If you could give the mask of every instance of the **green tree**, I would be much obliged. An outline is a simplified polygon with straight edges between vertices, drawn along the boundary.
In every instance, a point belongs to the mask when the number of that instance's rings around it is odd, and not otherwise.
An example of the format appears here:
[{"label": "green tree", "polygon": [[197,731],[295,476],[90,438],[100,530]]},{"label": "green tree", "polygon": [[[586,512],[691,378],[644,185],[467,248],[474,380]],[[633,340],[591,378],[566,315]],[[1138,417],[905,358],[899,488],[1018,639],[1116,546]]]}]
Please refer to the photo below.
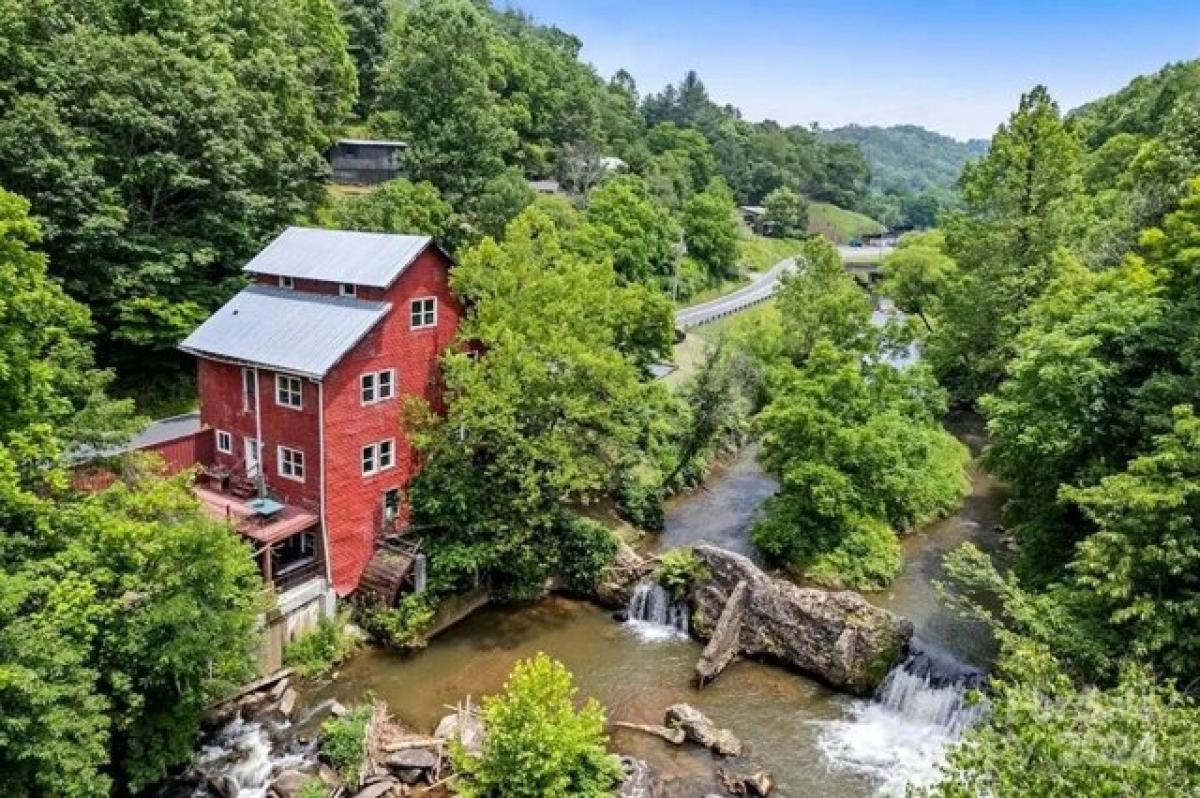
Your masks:
[{"label": "green tree", "polygon": [[823,239],[815,238],[804,243],[797,258],[797,268],[782,278],[783,285],[776,299],[782,317],[784,347],[795,361],[803,362],[819,340],[827,340],[841,348],[865,354],[877,350],[879,342],[878,332],[871,324],[871,306],[869,298],[846,273],[840,256],[835,248]]},{"label": "green tree", "polygon": [[508,224],[535,199],[536,195],[519,169],[511,168],[491,179],[484,185],[479,193],[468,200],[466,211],[470,220],[470,227],[477,237],[486,235],[495,238],[502,237]]},{"label": "green tree", "polygon": [[435,187],[428,182],[414,183],[402,179],[385,182],[370,194],[346,197],[337,201],[329,215],[331,224],[340,229],[407,234],[425,234],[443,242],[452,237],[453,209],[443,200]]},{"label": "green tree", "polygon": [[511,593],[525,595],[540,591],[546,576],[556,567],[564,538],[577,531],[562,508],[613,492],[618,475],[640,456],[639,443],[649,422],[643,409],[663,387],[641,380],[645,362],[661,357],[671,342],[670,305],[662,296],[639,285],[621,285],[609,262],[590,260],[572,252],[566,243],[577,215],[562,205],[538,202],[512,222],[502,243],[489,238],[465,253],[454,273],[454,289],[472,309],[459,331],[463,345],[483,348],[477,359],[454,353],[445,360],[448,413],[418,440],[426,461],[412,493],[417,522],[438,528],[438,534],[429,536],[431,577],[446,584],[488,571]]},{"label": "green tree", "polygon": [[804,234],[808,227],[808,210],[806,202],[795,192],[785,187],[779,187],[766,196],[764,203],[766,212],[764,220],[771,228],[774,234],[781,237],[793,238]]},{"label": "green tree", "polygon": [[1026,308],[1038,298],[1054,275],[1054,251],[1071,243],[1080,218],[1079,142],[1063,123],[1057,105],[1040,85],[1022,97],[1019,107],[997,131],[987,156],[965,166],[961,180],[965,211],[949,214],[944,222],[948,253],[958,265],[956,277],[949,285],[942,299],[941,320],[924,353],[941,381],[956,399],[972,401],[996,387],[1001,379]]},{"label": "green tree", "polygon": [[704,191],[694,195],[684,206],[682,216],[683,239],[689,256],[703,265],[711,282],[716,282],[735,273],[740,241],[739,229],[730,192],[722,182],[715,180]]},{"label": "green tree", "polygon": [[956,264],[945,251],[945,238],[938,230],[920,233],[909,233],[902,236],[897,249],[882,260],[884,280],[880,288],[881,293],[893,300],[899,309],[920,318],[927,332],[933,332],[932,319],[936,319],[940,309],[940,299],[955,274]]},{"label": "green tree", "polygon": [[1062,498],[1079,506],[1097,530],[1079,544],[1073,567],[1073,584],[1086,591],[1128,647],[1129,654],[1153,663],[1170,675],[1186,680],[1196,676],[1200,642],[1200,535],[1194,520],[1200,508],[1200,422],[1187,405],[1178,407],[1173,431],[1160,437],[1152,451],[1131,461],[1124,472],[1103,478],[1097,485],[1081,488],[1063,486]]},{"label": "green tree", "polygon": [[1117,685],[1109,689],[1076,686],[1045,647],[1022,641],[1010,643],[1001,661],[1004,677],[991,679],[987,713],[981,724],[969,732],[951,752],[942,782],[923,794],[951,798],[973,798],[980,795],[1007,796],[1048,795],[1169,797],[1200,792],[1200,778],[1195,765],[1200,753],[1200,708],[1167,685],[1158,684],[1147,670],[1133,665],[1124,670]]},{"label": "green tree", "polygon": [[617,759],[606,751],[605,710],[592,698],[579,709],[574,708],[577,692],[568,669],[541,653],[532,659],[517,663],[501,695],[485,698],[483,719],[487,735],[482,752],[477,758],[458,750],[454,757],[457,770],[463,776],[456,788],[461,794],[470,798],[596,798],[609,797],[623,775]]},{"label": "green tree", "polygon": [[500,44],[486,10],[467,0],[419,0],[400,15],[388,39],[387,54],[379,75],[377,112],[372,116],[371,127],[383,135],[399,137],[409,142],[405,163],[413,179],[434,184],[452,204],[458,205],[481,189],[487,181],[501,173],[518,148],[518,137],[491,87],[492,60]]},{"label": "green tree", "polygon": [[780,482],[780,492],[768,501],[764,517],[752,530],[752,539],[766,554],[823,583],[865,589],[881,588],[898,572],[901,562],[894,530],[906,531],[951,510],[966,493],[965,465],[968,459],[966,449],[938,425],[945,398],[923,367],[898,370],[882,362],[865,362],[860,352],[838,349],[824,338],[814,345],[801,366],[783,365],[772,375],[771,400],[756,420],[762,435],[761,462]]},{"label": "green tree", "polygon": [[608,181],[593,191],[589,197],[585,217],[586,223],[573,232],[574,247],[591,259],[610,257],[617,274],[628,281],[648,283],[656,279],[665,284],[670,280],[678,255],[677,246],[682,233],[669,212],[652,199],[645,181],[635,175],[621,175]]},{"label": "green tree", "polygon": [[112,374],[95,369],[91,349],[83,341],[93,331],[87,309],[68,297],[47,274],[47,259],[31,248],[42,241],[38,225],[28,217],[29,203],[0,188],[0,294],[5,298],[0,305],[0,441],[16,447],[18,438],[26,437],[37,459],[22,464],[22,470],[31,476],[62,453],[61,446],[43,447],[51,432],[60,444],[112,444],[131,431],[130,404],[111,401],[104,393]]},{"label": "green tree", "polygon": [[[53,538],[53,550],[10,563],[0,574],[0,760],[8,785],[19,795],[105,795],[111,782],[137,791],[191,756],[204,707],[252,674],[252,646],[262,584],[246,544],[228,526],[203,518],[184,482],[152,480],[132,486],[119,485],[84,501],[46,501],[13,509],[11,486],[6,484],[2,508],[6,536]],[[0,462],[9,462],[8,451],[0,448]]]},{"label": "green tree", "polygon": [[342,23],[346,30],[348,39],[347,49],[354,62],[358,85],[357,99],[354,108],[355,115],[362,120],[374,110],[376,96],[378,75],[385,52],[385,39],[389,24],[388,4],[386,0],[339,0]]}]

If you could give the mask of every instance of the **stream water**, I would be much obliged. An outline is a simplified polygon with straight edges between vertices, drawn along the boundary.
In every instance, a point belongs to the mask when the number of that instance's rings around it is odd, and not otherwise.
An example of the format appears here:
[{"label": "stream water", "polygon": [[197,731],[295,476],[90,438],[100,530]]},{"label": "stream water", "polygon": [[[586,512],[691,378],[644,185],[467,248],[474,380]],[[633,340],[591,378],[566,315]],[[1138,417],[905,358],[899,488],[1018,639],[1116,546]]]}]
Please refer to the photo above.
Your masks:
[{"label": "stream water", "polygon": [[[642,590],[630,612],[638,621],[620,623],[595,606],[558,597],[523,606],[487,608],[440,636],[425,650],[409,657],[371,648],[352,659],[333,682],[305,698],[314,702],[334,698],[348,704],[370,692],[387,701],[399,720],[427,731],[459,700],[498,692],[515,662],[542,651],[561,661],[573,672],[581,696],[593,696],[606,706],[611,720],[661,724],[665,707],[680,700],[692,703],[747,742],[750,759],[773,772],[784,798],[819,794],[826,798],[903,794],[904,783],[933,777],[945,747],[978,710],[962,706],[962,691],[976,681],[994,652],[987,630],[960,618],[939,604],[933,582],[942,577],[941,556],[968,540],[990,551],[999,548],[994,531],[1000,502],[997,487],[985,473],[974,471],[971,494],[959,512],[905,538],[905,569],[890,589],[867,598],[912,620],[918,632],[914,655],[891,674],[875,699],[861,700],[844,696],[800,675],[760,662],[738,661],[701,692],[690,681],[700,646],[681,632],[679,616],[665,596]],[[775,484],[757,468],[749,448],[715,474],[704,488],[670,503],[666,530],[650,547],[665,548],[706,541],[749,553],[748,526]],[[713,757],[693,746],[675,747],[638,732],[616,729],[614,748],[649,761],[667,778],[667,796],[692,798],[716,788]],[[977,420],[959,417],[950,426],[975,449],[981,439]]]}]

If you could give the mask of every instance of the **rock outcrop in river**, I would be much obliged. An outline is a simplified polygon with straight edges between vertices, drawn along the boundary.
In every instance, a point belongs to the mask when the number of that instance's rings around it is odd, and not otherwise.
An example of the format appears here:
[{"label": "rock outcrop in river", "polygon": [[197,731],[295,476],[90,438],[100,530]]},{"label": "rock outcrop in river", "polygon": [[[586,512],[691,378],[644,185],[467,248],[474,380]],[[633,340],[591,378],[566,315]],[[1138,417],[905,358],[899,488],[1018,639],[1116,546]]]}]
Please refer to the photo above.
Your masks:
[{"label": "rock outcrop in river", "polygon": [[[752,656],[766,656],[814,676],[835,687],[859,695],[869,695],[905,653],[914,628],[908,620],[872,605],[855,592],[802,588],[790,582],[767,575],[745,556],[705,544],[693,549],[707,567],[711,579],[694,587],[693,634],[707,641],[718,631],[718,623],[734,591],[745,591],[739,619],[726,617],[720,629],[738,629],[735,643],[739,653]],[[728,661],[727,652],[707,652],[707,659]],[[705,671],[710,679],[716,675]]]}]

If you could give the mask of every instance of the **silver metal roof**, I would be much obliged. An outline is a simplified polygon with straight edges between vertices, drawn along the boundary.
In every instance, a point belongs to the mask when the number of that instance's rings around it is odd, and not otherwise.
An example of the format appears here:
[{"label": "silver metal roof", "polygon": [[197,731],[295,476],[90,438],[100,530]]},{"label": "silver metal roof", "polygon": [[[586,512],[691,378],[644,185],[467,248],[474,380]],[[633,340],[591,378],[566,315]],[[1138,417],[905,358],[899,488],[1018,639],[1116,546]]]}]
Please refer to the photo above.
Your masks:
[{"label": "silver metal roof", "polygon": [[213,314],[180,345],[181,349],[192,354],[264,366],[320,379],[384,317],[391,307],[390,303],[374,302],[253,285],[246,288]]},{"label": "silver metal roof", "polygon": [[391,284],[432,241],[428,236],[390,234],[294,227],[289,227],[254,257],[243,269],[247,272],[384,288]]}]

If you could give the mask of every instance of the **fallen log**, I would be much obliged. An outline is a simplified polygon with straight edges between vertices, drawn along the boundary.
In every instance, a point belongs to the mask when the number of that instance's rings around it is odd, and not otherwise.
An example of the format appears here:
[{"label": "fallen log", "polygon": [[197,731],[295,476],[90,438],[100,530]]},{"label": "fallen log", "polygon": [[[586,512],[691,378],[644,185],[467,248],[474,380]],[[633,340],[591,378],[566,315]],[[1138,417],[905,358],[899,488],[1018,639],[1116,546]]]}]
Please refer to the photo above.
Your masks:
[{"label": "fallen log", "polygon": [[676,745],[682,744],[686,738],[686,734],[682,728],[673,728],[664,726],[648,724],[639,724],[621,721],[617,721],[613,724],[618,727],[634,730],[656,736]]}]

